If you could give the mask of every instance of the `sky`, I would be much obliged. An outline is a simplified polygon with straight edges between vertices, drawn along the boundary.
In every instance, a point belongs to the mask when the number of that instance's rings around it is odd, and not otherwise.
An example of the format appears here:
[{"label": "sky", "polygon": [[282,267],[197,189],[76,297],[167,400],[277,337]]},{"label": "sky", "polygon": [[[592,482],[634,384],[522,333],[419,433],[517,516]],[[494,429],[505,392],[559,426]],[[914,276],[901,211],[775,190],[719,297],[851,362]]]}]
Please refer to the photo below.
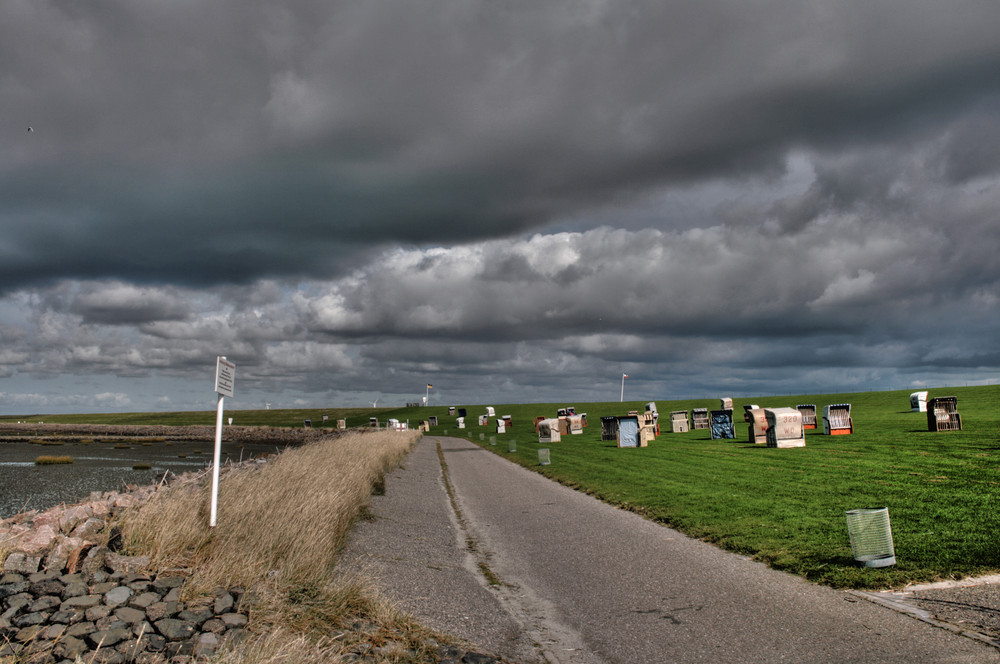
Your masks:
[{"label": "sky", "polygon": [[991,384],[1000,365],[1000,4],[989,0],[698,0],[457,0],[449,2],[290,0],[277,3],[236,0],[6,0],[0,8],[0,414],[213,410],[216,357],[236,363],[232,409],[391,405],[428,399],[431,405],[617,401],[668,399],[801,394]]}]

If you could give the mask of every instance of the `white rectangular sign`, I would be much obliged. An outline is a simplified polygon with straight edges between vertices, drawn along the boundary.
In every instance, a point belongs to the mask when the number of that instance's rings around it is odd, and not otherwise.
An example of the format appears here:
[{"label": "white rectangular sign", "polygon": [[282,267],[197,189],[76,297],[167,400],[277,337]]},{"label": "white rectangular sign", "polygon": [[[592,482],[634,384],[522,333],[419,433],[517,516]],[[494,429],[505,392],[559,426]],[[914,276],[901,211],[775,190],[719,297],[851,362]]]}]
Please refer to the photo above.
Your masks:
[{"label": "white rectangular sign", "polygon": [[235,364],[229,361],[224,357],[220,356],[217,360],[217,368],[215,386],[215,390],[219,395],[233,397],[235,374]]}]

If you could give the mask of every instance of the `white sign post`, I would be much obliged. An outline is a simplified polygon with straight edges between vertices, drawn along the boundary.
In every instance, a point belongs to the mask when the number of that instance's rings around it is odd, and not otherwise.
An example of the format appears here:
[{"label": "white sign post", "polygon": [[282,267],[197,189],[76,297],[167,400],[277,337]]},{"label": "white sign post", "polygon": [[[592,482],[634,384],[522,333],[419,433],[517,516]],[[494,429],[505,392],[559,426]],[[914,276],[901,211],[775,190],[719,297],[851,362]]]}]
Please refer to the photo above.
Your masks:
[{"label": "white sign post", "polygon": [[218,356],[215,385],[215,390],[218,396],[213,469],[213,475],[210,514],[210,527],[215,527],[217,522],[218,490],[220,470],[223,417],[223,405],[225,396],[233,397],[235,374],[235,364],[231,363],[223,356]]}]

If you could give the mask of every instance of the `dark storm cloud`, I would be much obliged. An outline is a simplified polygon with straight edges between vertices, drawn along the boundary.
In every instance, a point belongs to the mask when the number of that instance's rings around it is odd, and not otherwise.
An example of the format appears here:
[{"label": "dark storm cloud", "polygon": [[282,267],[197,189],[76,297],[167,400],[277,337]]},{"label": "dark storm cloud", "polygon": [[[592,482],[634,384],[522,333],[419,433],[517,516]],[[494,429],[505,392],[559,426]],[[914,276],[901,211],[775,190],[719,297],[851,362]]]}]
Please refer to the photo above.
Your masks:
[{"label": "dark storm cloud", "polygon": [[[856,142],[949,140],[947,171],[953,179],[995,170],[996,162],[958,121],[968,113],[982,129],[994,114],[1000,49],[993,33],[1000,9],[980,1],[916,7],[905,3],[698,3],[472,3],[429,10],[404,3],[297,3],[270,7],[251,4],[12,3],[0,10],[4,136],[0,164],[6,288],[63,276],[190,283],[251,282],[256,276],[335,276],[369,258],[366,248],[401,241],[441,244],[520,233],[628,192],[709,178],[768,178],[781,173],[789,146],[838,149]],[[840,195],[849,200],[879,194],[861,177]],[[956,123],[953,135],[938,137],[941,118]],[[798,222],[824,201],[803,201]]]}]

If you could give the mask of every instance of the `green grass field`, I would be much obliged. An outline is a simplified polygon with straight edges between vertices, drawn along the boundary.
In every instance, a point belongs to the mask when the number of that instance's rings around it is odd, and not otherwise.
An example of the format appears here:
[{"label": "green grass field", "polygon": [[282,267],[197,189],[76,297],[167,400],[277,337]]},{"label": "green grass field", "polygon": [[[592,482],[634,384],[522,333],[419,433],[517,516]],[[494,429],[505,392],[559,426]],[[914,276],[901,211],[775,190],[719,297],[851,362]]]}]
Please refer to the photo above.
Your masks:
[{"label": "green grass field", "polygon": [[[328,427],[346,416],[350,427],[366,424],[369,416],[407,420],[413,425],[434,415],[440,422],[430,433],[463,437],[563,483],[734,552],[751,556],[772,566],[836,587],[879,588],[1000,571],[1000,386],[934,389],[930,396],[957,396],[964,429],[958,432],[927,432],[926,414],[909,412],[909,391],[741,399],[734,401],[737,439],[712,441],[708,430],[669,434],[669,411],[696,407],[719,408],[719,400],[657,401],[662,434],[646,448],[619,449],[613,441],[601,441],[600,417],[644,409],[645,402],[495,405],[497,415],[511,414],[515,426],[506,433],[496,435],[494,420],[484,427],[477,426],[478,415],[486,412],[483,405],[467,406],[467,429],[458,429],[446,406],[405,409],[321,409],[290,411],[233,411],[234,424],[300,427],[305,418],[322,427],[322,414],[329,414]],[[819,416],[825,404],[851,402],[855,434],[843,436],[823,436],[821,428],[807,432],[805,448],[777,449],[748,444],[742,404],[753,402],[765,407],[816,404]],[[880,570],[860,567],[852,559],[846,524],[847,509],[889,507],[897,564]],[[127,424],[214,424],[214,412],[172,413],[95,416],[38,416],[48,422],[81,422]],[[563,436],[562,441],[540,445],[532,425],[535,415],[554,416],[557,408],[569,405],[588,414],[589,425],[582,435]],[[538,448],[550,449],[551,465],[538,466]],[[516,452],[507,452],[509,440],[516,440]]]}]

